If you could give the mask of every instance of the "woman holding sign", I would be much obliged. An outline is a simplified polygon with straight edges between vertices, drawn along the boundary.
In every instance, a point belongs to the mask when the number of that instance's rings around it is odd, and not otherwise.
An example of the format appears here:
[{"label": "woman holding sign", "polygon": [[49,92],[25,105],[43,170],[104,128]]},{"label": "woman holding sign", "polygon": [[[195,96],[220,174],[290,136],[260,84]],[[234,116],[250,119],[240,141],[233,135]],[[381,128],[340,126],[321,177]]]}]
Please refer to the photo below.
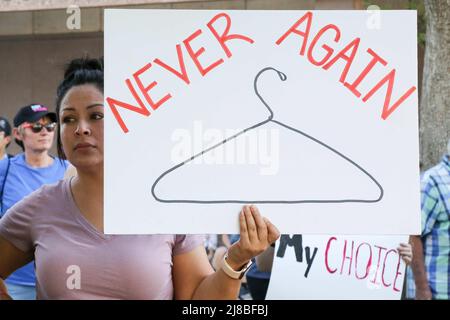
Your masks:
[{"label": "woman holding sign", "polygon": [[13,271],[34,259],[36,265],[37,289],[37,299],[236,299],[240,288],[240,279],[249,266],[249,261],[264,250],[280,236],[277,228],[261,215],[255,206],[245,206],[239,214],[240,230],[240,241],[231,246],[224,258],[222,268],[214,272],[209,263],[203,244],[203,237],[195,235],[104,235],[103,230],[103,130],[104,126],[103,87],[103,60],[78,59],[71,62],[57,91],[58,139],[58,150],[62,159],[68,159],[76,169],[78,175],[41,188],[10,209],[0,223],[0,299],[8,299],[9,295],[3,282]]}]

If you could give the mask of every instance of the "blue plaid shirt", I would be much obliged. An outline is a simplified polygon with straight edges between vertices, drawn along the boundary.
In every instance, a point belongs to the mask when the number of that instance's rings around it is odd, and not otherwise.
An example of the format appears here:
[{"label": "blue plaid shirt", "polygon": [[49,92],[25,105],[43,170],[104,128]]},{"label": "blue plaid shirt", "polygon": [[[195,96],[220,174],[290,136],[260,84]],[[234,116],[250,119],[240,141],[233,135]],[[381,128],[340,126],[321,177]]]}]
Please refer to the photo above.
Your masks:
[{"label": "blue plaid shirt", "polygon": [[[438,165],[425,172],[422,178],[421,187],[422,229],[422,242],[424,247],[425,269],[427,273],[428,281],[433,299],[450,299],[450,162],[449,155],[446,155]],[[407,298],[415,298],[415,289],[412,271],[408,267],[407,282]]]}]

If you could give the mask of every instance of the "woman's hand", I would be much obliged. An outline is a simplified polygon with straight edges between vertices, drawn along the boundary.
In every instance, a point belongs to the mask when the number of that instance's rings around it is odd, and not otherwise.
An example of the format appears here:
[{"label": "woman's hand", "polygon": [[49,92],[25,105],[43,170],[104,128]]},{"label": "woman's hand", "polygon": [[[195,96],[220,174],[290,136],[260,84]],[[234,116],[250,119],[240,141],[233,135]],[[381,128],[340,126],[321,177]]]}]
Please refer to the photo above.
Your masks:
[{"label": "woman's hand", "polygon": [[402,243],[401,242],[399,246],[397,249],[399,254],[407,266],[408,265],[412,262],[413,253],[412,252],[412,248],[411,244],[407,243],[408,244]]},{"label": "woman's hand", "polygon": [[278,239],[280,235],[280,233],[276,227],[266,218],[261,216],[257,207],[253,205],[251,206],[244,206],[239,215],[240,229],[240,240],[234,244],[229,248],[227,261],[234,270],[239,270],[250,260],[261,253],[266,250],[267,247]]}]

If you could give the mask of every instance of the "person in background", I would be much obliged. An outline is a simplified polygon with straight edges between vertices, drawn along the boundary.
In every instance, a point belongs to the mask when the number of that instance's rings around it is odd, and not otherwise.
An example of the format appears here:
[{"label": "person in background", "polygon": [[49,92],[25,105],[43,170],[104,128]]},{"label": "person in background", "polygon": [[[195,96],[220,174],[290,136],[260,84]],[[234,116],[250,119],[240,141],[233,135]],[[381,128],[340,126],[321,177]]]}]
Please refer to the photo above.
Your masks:
[{"label": "person in background", "polygon": [[7,159],[5,158],[10,157],[12,156],[7,154],[6,150],[9,145],[11,141],[11,127],[7,119],[3,117],[0,117],[0,160]]},{"label": "person in background", "polygon": [[422,229],[421,235],[411,236],[414,254],[411,269],[408,273],[408,298],[414,298],[420,300],[441,299],[450,300],[450,138],[447,147],[447,152],[442,158],[441,162],[428,170],[422,175],[421,184],[421,195]]},{"label": "person in background", "polygon": [[[11,127],[7,119],[3,117],[0,117],[0,161],[4,160],[9,162],[9,158],[13,156],[6,153],[6,149],[9,145],[11,141]],[[3,181],[0,181],[0,218],[1,216],[3,205],[3,195],[5,184],[4,178]],[[6,170],[8,170],[8,164]]]},{"label": "person in background", "polygon": [[[7,218],[7,210],[24,198],[45,184],[52,184],[63,178],[67,166],[66,162],[49,154],[53,141],[57,118],[55,113],[49,111],[45,106],[38,104],[31,104],[20,109],[15,116],[13,133],[16,143],[22,148],[23,152],[11,158],[7,158],[0,161],[0,183],[2,184],[1,203],[0,221]],[[29,263],[9,276],[6,282],[9,294],[15,299],[22,300],[31,300],[36,298],[36,285],[35,272],[33,263]],[[6,256],[1,256],[0,260],[4,260]],[[37,209],[36,216],[40,213]]]},{"label": "person in background", "polygon": [[211,263],[216,251],[216,250],[218,247],[218,235],[216,234],[207,234],[206,236],[205,234],[204,244],[207,254],[208,259]]}]

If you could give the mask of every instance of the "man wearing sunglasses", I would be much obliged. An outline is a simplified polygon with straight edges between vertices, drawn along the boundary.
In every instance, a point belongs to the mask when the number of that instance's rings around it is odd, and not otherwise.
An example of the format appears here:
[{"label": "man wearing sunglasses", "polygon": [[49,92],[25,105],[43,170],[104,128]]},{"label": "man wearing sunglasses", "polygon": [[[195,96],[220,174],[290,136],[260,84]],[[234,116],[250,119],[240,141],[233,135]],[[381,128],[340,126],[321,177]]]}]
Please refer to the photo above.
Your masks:
[{"label": "man wearing sunglasses", "polygon": [[[21,108],[16,115],[13,122],[14,126],[13,133],[16,143],[22,148],[23,152],[11,158],[0,160],[0,202],[1,206],[0,217],[8,213],[7,210],[29,194],[46,184],[52,184],[63,178],[68,165],[67,161],[62,161],[58,158],[51,156],[49,152],[53,143],[57,117],[55,113],[49,111],[45,106],[38,104],[32,104]],[[33,262],[19,269],[6,279],[6,283],[13,299],[35,299],[35,274]],[[39,214],[39,210],[45,210],[45,208],[36,208],[36,214]]]}]

